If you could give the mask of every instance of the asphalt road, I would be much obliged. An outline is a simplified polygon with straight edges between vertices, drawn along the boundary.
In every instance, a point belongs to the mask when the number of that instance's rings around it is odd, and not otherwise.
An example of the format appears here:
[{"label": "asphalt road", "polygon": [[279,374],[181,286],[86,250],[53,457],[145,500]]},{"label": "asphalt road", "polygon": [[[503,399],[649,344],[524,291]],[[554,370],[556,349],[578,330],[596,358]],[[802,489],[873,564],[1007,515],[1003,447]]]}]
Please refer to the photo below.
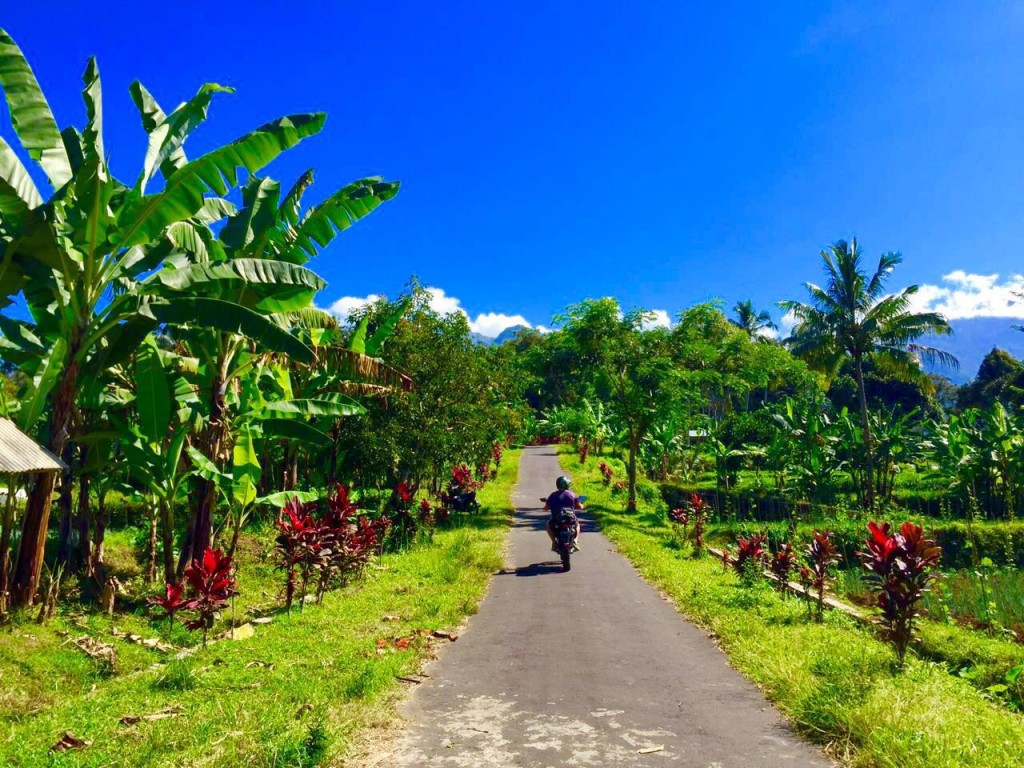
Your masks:
[{"label": "asphalt road", "polygon": [[563,574],[543,529],[546,518],[537,500],[551,491],[559,470],[553,449],[527,448],[521,462],[516,515],[504,571],[495,577],[491,590],[463,635],[426,669],[429,680],[416,688],[403,709],[410,727],[378,765],[489,768],[568,766],[692,766],[702,768],[823,768],[830,765],[819,750],[800,741],[752,684],[735,672],[705,632],[686,621],[643,580],[586,518],[571,572]]}]

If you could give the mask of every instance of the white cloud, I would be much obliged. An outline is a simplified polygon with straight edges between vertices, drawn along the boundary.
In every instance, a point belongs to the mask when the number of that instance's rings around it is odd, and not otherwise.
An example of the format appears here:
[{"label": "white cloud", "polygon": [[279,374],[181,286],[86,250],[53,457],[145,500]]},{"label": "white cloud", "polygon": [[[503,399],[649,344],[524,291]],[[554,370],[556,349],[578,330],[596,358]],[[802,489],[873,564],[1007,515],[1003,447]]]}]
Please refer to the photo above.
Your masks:
[{"label": "white cloud", "polygon": [[[520,314],[511,315],[495,312],[487,312],[479,313],[474,320],[464,309],[459,298],[448,295],[442,288],[426,287],[431,297],[428,304],[437,313],[443,315],[459,313],[466,317],[471,331],[489,338],[495,338],[508,328],[516,326],[534,327]],[[376,293],[365,297],[348,296],[340,298],[331,304],[328,311],[345,320],[356,310],[381,298]],[[541,326],[536,327],[545,334],[549,330]]]},{"label": "white cloud", "polygon": [[780,335],[780,331],[775,328],[764,326],[756,329],[755,334],[757,336],[769,339],[778,339]]},{"label": "white cloud", "polygon": [[778,324],[779,328],[778,334],[783,338],[788,338],[791,334],[793,329],[796,325],[797,320],[791,309],[783,315]]},{"label": "white cloud", "polygon": [[1019,295],[1024,293],[1024,275],[1016,274],[1001,281],[999,274],[984,275],[968,273],[962,270],[957,270],[942,277],[942,285],[923,284],[912,298],[912,308],[916,311],[929,311],[941,313],[948,319],[958,319],[980,317],[1024,318],[1024,299]]},{"label": "white cloud", "polygon": [[362,298],[358,297],[348,296],[340,298],[334,302],[328,307],[327,311],[337,316],[342,320],[346,320],[352,313],[366,305],[375,302],[381,297],[375,293]]},{"label": "white cloud", "polygon": [[649,330],[659,327],[670,328],[672,324],[670,317],[667,311],[662,309],[650,310],[649,314],[654,316],[642,322],[644,329]]}]

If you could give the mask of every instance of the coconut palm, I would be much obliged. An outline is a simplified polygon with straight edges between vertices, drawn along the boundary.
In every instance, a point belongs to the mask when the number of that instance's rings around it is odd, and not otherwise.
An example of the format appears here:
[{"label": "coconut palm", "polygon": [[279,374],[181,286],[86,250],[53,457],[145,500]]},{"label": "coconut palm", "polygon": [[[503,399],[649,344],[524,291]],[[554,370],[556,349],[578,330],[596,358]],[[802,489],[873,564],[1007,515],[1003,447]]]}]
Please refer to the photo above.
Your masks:
[{"label": "coconut palm", "polygon": [[874,508],[873,446],[864,379],[863,364],[868,359],[878,368],[905,379],[921,377],[920,361],[952,367],[958,367],[958,360],[949,353],[917,343],[926,334],[949,335],[952,329],[940,313],[911,311],[911,299],[918,289],[915,284],[895,293],[886,293],[885,286],[889,276],[902,259],[898,253],[883,253],[870,277],[864,272],[861,252],[855,238],[848,242],[841,239],[821,252],[828,281],[824,288],[807,282],[810,302],[786,301],[779,304],[797,320],[792,335],[785,341],[793,353],[805,359],[813,367],[833,375],[844,360],[852,360],[859,399],[865,451],[866,501],[870,510]]},{"label": "coconut palm", "polygon": [[769,313],[763,310],[758,313],[753,306],[752,301],[748,299],[737,303],[733,308],[734,316],[731,320],[732,323],[746,332],[751,339],[764,336],[766,331],[777,330],[777,325],[772,321]]}]

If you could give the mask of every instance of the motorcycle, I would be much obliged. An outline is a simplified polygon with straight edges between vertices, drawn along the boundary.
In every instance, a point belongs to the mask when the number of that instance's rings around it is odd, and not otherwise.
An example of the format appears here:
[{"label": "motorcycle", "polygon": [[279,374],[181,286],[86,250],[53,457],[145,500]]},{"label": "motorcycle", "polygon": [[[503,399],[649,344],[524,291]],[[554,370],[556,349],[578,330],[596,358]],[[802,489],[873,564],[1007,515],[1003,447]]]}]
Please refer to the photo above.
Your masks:
[{"label": "motorcycle", "polygon": [[[575,548],[574,544],[578,522],[576,511],[582,508],[582,503],[587,498],[581,495],[577,500],[576,508],[563,508],[555,515],[553,524],[555,537],[555,548],[560,557],[563,573],[571,570],[571,555]],[[541,502],[546,502],[547,498],[541,498]]]}]

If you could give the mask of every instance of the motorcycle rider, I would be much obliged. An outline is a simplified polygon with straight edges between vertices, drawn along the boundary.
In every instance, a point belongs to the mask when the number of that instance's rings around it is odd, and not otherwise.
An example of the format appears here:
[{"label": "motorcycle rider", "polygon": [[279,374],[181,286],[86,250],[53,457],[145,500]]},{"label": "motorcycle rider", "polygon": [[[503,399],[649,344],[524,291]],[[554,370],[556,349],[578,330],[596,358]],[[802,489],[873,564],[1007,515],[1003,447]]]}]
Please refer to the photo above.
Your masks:
[{"label": "motorcycle rider", "polygon": [[[556,481],[556,491],[550,494],[545,501],[544,510],[550,511],[551,515],[546,525],[546,529],[552,544],[552,551],[557,551],[557,546],[555,530],[555,522],[558,514],[565,509],[577,510],[583,508],[577,496],[570,489],[571,480],[565,475],[558,477]],[[580,522],[576,516],[573,546],[573,550],[579,550],[578,538],[580,533]]]}]

